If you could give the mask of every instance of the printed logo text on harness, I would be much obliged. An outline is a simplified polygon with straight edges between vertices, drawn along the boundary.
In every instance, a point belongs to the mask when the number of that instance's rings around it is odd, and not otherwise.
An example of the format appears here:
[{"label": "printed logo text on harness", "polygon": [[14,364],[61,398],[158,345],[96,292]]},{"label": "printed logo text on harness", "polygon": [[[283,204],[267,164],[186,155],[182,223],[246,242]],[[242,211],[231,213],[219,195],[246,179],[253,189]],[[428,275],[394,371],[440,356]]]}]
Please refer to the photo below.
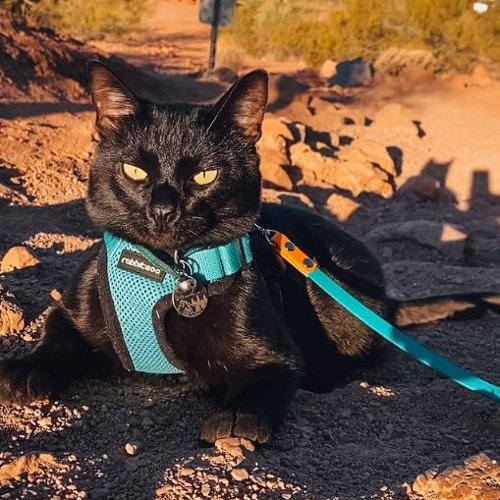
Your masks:
[{"label": "printed logo text on harness", "polygon": [[152,279],[159,282],[162,282],[165,276],[165,272],[152,264],[140,254],[138,253],[127,250],[123,250],[119,258],[118,267]]}]

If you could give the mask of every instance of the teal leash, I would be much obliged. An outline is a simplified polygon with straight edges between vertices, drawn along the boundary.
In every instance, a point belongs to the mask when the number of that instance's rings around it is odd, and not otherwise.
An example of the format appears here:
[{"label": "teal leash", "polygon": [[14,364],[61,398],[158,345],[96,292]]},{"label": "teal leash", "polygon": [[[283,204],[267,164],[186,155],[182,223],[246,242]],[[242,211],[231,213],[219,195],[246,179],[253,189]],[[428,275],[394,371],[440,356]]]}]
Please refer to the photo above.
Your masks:
[{"label": "teal leash", "polygon": [[284,235],[278,232],[259,229],[263,231],[267,239],[277,250],[279,255],[324,291],[329,296],[362,322],[386,340],[411,356],[423,364],[433,369],[458,384],[472,391],[500,402],[500,387],[493,384],[475,375],[429,349],[388,322],[366,306],[348,292],[330,276],[320,269],[315,261],[302,251]]}]

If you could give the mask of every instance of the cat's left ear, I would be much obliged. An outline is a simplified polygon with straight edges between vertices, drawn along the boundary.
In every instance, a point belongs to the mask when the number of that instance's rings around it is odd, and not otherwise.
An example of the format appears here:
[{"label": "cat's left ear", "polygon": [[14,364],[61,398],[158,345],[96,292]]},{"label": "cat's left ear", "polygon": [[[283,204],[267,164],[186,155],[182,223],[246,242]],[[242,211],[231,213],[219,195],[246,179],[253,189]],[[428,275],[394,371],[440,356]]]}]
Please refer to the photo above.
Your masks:
[{"label": "cat's left ear", "polygon": [[136,114],[140,110],[140,105],[139,101],[128,87],[106,66],[97,60],[93,60],[88,63],[87,68],[89,83],[93,101],[96,107],[97,116],[96,125],[100,131],[115,130],[119,128],[120,120],[125,117]]},{"label": "cat's left ear", "polygon": [[218,123],[230,123],[240,128],[247,137],[255,143],[259,140],[261,133],[261,126],[265,111],[268,95],[268,75],[266,71],[259,69],[247,74],[237,81],[219,100],[215,105],[213,109],[211,127]]}]

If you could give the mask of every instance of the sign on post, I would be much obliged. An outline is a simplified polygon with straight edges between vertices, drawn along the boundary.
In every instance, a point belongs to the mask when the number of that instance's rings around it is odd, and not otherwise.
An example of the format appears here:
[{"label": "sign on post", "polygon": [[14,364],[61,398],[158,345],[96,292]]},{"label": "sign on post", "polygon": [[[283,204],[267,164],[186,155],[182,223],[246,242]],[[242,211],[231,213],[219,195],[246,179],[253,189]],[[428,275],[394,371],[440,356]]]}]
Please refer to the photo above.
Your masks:
[{"label": "sign on post", "polygon": [[232,24],[234,18],[235,4],[235,0],[201,0],[200,4],[199,17],[200,22],[207,23],[212,25],[210,40],[210,45],[209,60],[207,72],[207,76],[211,78],[215,66],[216,52],[216,47],[218,31],[218,26],[228,26]]}]

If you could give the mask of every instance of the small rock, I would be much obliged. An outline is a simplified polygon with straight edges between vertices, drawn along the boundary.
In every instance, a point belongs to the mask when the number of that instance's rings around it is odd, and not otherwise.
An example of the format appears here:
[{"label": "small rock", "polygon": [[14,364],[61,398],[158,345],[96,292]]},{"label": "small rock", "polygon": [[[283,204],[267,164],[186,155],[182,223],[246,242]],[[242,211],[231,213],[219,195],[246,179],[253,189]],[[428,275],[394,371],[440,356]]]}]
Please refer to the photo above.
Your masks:
[{"label": "small rock", "polygon": [[363,192],[377,194],[384,198],[390,198],[393,194],[393,189],[389,181],[387,174],[374,166],[370,162],[362,161],[340,161],[336,166],[333,176],[331,180],[333,185],[341,189],[349,190],[355,198]]},{"label": "small rock", "polygon": [[376,141],[363,139],[357,139],[351,146],[342,148],[339,153],[339,159],[358,161],[367,161],[378,165],[388,174],[393,176],[397,175],[393,160],[389,154],[386,147]]},{"label": "small rock", "polygon": [[11,271],[16,269],[20,269],[33,266],[39,263],[38,259],[25,247],[21,246],[17,246],[9,249],[4,256],[0,264],[0,271],[5,272]]},{"label": "small rock", "polygon": [[50,291],[50,296],[55,302],[59,302],[62,298],[62,296],[61,292],[57,289],[54,289]]},{"label": "small rock", "polygon": [[215,446],[218,450],[228,454],[236,458],[240,459],[244,458],[243,452],[241,448],[241,443],[240,439],[232,437],[224,438],[219,439],[215,442]]},{"label": "small rock", "polygon": [[193,475],[195,471],[194,470],[194,469],[186,467],[181,467],[179,470],[179,474],[181,477],[185,477]]},{"label": "small rock", "polygon": [[45,429],[47,429],[51,427],[53,423],[51,418],[50,416],[48,417],[44,417],[38,420],[37,424],[41,427]]},{"label": "small rock", "polygon": [[12,292],[7,290],[6,286],[0,284],[0,335],[19,332],[24,328],[24,314],[22,309]]},{"label": "small rock", "polygon": [[329,79],[333,78],[337,73],[337,63],[330,59],[327,59],[322,65],[319,72],[319,76],[322,78]]},{"label": "small rock", "polygon": [[289,164],[287,153],[286,139],[292,139],[292,134],[284,122],[276,118],[265,118],[263,126],[263,133],[257,147],[260,158],[260,169],[264,180],[277,187],[289,190],[293,189],[293,184],[289,176],[282,166]]},{"label": "small rock", "polygon": [[351,199],[336,193],[334,193],[327,198],[326,207],[330,212],[333,215],[340,221],[343,222],[349,219],[361,206],[360,204]]},{"label": "small rock", "polygon": [[387,174],[366,161],[344,161],[325,156],[318,152],[314,151],[307,144],[297,143],[290,146],[290,156],[292,164],[301,169],[303,181],[313,184],[324,183],[350,191],[355,197],[364,192],[369,192],[378,194],[385,198],[389,198],[393,193],[393,188],[389,182]]},{"label": "small rock", "polygon": [[234,480],[237,481],[242,481],[248,479],[249,475],[248,471],[246,469],[242,468],[236,468],[231,471],[231,475]]},{"label": "small rock", "polygon": [[288,174],[283,167],[273,161],[269,161],[268,155],[261,155],[261,163],[260,168],[261,172],[264,182],[268,183],[273,187],[275,187],[287,190],[287,191],[292,190],[293,186],[292,180]]},{"label": "small rock", "polygon": [[141,449],[141,443],[139,442],[127,442],[125,446],[125,450],[128,455],[132,456],[136,456],[139,452]]},{"label": "small rock", "polygon": [[442,192],[440,182],[435,178],[427,174],[421,174],[409,178],[398,190],[399,193],[410,193],[422,200],[427,201],[439,201]]},{"label": "small rock", "polygon": [[262,136],[259,142],[265,141],[268,139],[272,140],[277,137],[280,136],[286,139],[293,140],[293,135],[287,121],[281,117],[277,117],[273,114],[267,113],[264,118],[262,125]]},{"label": "small rock", "polygon": [[244,438],[240,438],[241,446],[247,450],[248,451],[253,452],[255,451],[255,447],[253,443],[248,439]]}]

